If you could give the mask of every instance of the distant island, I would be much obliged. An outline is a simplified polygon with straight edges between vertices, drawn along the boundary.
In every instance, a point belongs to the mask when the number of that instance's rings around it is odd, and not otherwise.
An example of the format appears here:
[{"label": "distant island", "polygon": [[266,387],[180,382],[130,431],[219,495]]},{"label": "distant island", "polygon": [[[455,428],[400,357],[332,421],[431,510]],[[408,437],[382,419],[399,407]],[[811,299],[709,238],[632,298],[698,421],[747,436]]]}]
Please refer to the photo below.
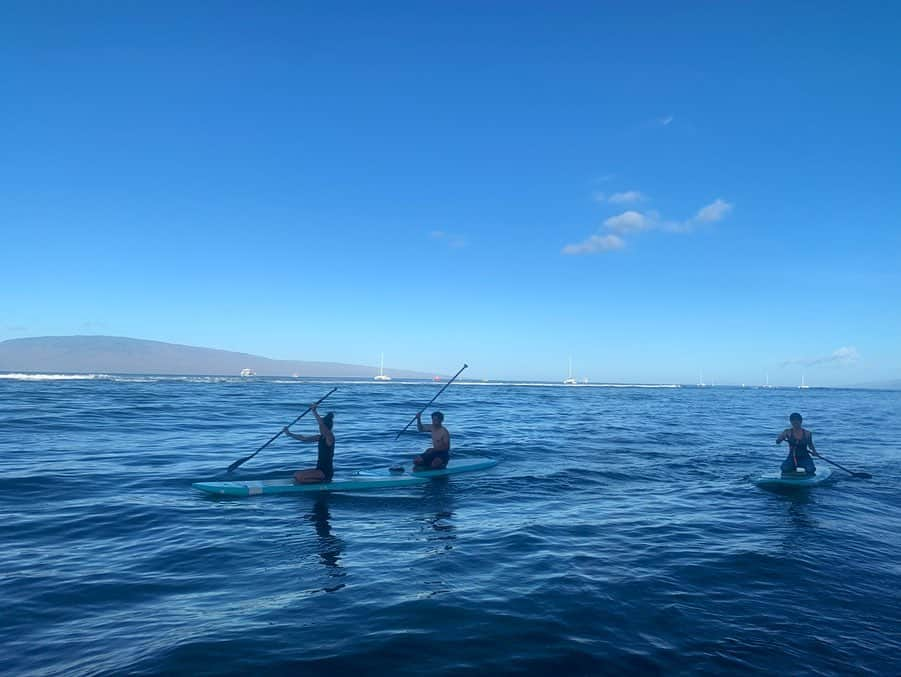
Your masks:
[{"label": "distant island", "polygon": [[901,379],[897,379],[893,380],[889,380],[859,384],[852,386],[856,388],[869,389],[894,390],[901,390]]},{"label": "distant island", "polygon": [[[279,360],[244,353],[131,338],[103,336],[58,336],[10,339],[0,342],[0,372],[87,373],[181,375],[238,375],[249,372],[261,376],[275,376],[373,378],[378,372],[378,367],[331,362]],[[434,375],[414,371],[389,369],[390,376],[398,378],[431,379]]]}]

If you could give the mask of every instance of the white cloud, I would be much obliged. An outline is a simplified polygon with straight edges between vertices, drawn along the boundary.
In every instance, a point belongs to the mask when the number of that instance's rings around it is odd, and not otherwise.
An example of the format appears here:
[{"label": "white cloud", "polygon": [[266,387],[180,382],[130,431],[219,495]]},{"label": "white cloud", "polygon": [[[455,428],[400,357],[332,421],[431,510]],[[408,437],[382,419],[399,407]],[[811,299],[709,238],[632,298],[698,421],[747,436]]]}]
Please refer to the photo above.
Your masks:
[{"label": "white cloud", "polygon": [[855,347],[851,346],[843,346],[833,351],[830,355],[813,358],[799,359],[790,360],[783,362],[783,366],[799,365],[804,366],[811,366],[827,364],[831,364],[841,366],[847,366],[855,364],[859,361],[860,357],[859,353]]},{"label": "white cloud", "polygon": [[661,126],[669,126],[674,119],[673,115],[669,115],[659,119],[658,121]]},{"label": "white cloud", "polygon": [[721,219],[732,210],[733,205],[719,198],[712,203],[700,209],[693,219],[694,221],[704,223],[719,221]]},{"label": "white cloud", "polygon": [[441,230],[435,230],[430,233],[431,238],[437,240],[444,242],[448,247],[455,248],[461,248],[467,245],[465,238],[453,235]]},{"label": "white cloud", "polygon": [[[663,220],[658,212],[653,210],[642,212],[635,210],[628,210],[606,219],[603,223],[603,228],[609,233],[605,234],[596,234],[581,243],[566,245],[561,253],[573,255],[594,253],[625,248],[626,242],[622,236],[649,230],[656,230],[674,233],[688,233],[695,229],[699,223],[710,223],[722,220],[733,208],[733,204],[719,198],[713,202],[701,208],[694,217],[681,221]],[[606,198],[606,202],[617,203],[636,201],[646,198],[638,190],[632,190],[619,193],[615,193]],[[595,200],[604,201],[605,195],[599,192],[594,194]]]},{"label": "white cloud", "polygon": [[645,214],[633,210],[629,210],[609,218],[604,221],[604,226],[609,229],[621,233],[625,233],[636,232],[653,228],[656,222],[657,213],[651,212]]},{"label": "white cloud", "polygon": [[592,195],[593,200],[597,202],[602,202],[600,203],[606,202],[607,198],[605,192],[595,191]]},{"label": "white cloud", "polygon": [[645,198],[644,197],[639,190],[629,190],[623,192],[615,193],[609,196],[608,200],[610,203],[619,204],[632,203],[640,201]]},{"label": "white cloud", "polygon": [[562,254],[572,255],[593,254],[602,252],[618,250],[625,247],[625,241],[617,235],[610,234],[606,235],[593,235],[586,240],[580,243],[567,245],[562,249]]}]

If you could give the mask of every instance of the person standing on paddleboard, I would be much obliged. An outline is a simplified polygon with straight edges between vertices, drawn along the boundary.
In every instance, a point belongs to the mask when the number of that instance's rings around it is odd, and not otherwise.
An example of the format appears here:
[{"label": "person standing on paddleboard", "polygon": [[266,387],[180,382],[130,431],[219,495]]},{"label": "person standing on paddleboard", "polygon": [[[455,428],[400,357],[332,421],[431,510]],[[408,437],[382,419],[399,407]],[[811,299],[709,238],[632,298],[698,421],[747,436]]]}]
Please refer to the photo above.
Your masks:
[{"label": "person standing on paddleboard", "polygon": [[802,416],[798,413],[792,413],[789,418],[792,427],[784,430],[776,439],[777,444],[787,441],[789,445],[789,455],[781,465],[782,472],[793,474],[800,468],[812,475],[817,471],[810,455],[818,456],[812,438],[812,433],[802,427]]},{"label": "person standing on paddleboard", "polygon": [[430,432],[432,437],[432,447],[428,449],[421,455],[415,457],[413,470],[436,470],[445,468],[449,462],[450,452],[450,433],[443,425],[444,416],[440,411],[436,411],[431,414],[432,424],[423,425],[421,421],[421,414],[416,415],[417,426],[419,432]]},{"label": "person standing on paddleboard", "polygon": [[334,418],[334,413],[330,412],[321,418],[317,410],[317,404],[313,404],[310,408],[317,421],[320,433],[316,435],[303,435],[290,432],[287,426],[282,430],[286,435],[302,442],[318,442],[317,468],[297,471],[294,475],[295,483],[301,484],[306,483],[331,482],[334,473],[333,462],[335,439],[332,431]]}]

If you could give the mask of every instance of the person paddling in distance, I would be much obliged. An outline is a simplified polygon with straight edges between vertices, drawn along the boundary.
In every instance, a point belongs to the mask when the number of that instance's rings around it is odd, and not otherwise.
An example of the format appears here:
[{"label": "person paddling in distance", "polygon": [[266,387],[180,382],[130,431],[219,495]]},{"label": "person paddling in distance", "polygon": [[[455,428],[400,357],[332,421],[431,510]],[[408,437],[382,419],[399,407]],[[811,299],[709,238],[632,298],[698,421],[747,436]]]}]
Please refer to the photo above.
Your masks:
[{"label": "person paddling in distance", "polygon": [[413,470],[436,470],[445,468],[449,462],[450,452],[450,433],[443,425],[444,416],[440,411],[436,411],[431,414],[431,424],[424,425],[421,420],[421,414],[416,415],[417,426],[419,432],[431,432],[432,446],[421,455],[415,457],[413,461]]},{"label": "person paddling in distance", "polygon": [[295,483],[299,484],[325,482],[331,482],[334,473],[333,461],[335,442],[333,431],[334,414],[331,412],[321,417],[317,410],[317,404],[313,404],[310,408],[316,419],[319,427],[319,435],[305,435],[293,433],[286,426],[282,431],[288,436],[302,442],[318,442],[318,455],[316,468],[297,471],[294,475]]},{"label": "person paddling in distance", "polygon": [[812,438],[812,433],[802,427],[802,416],[798,413],[792,413],[789,418],[792,427],[784,430],[776,439],[777,445],[787,440],[789,447],[789,455],[781,465],[782,474],[796,474],[800,468],[811,475],[817,473],[811,455],[818,456]]}]

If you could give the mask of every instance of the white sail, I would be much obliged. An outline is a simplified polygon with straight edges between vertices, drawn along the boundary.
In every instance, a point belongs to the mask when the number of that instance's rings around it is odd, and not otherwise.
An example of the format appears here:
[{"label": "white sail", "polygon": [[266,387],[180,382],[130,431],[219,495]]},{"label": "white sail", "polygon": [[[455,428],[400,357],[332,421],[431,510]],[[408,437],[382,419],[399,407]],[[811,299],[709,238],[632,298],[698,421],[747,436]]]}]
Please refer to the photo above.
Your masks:
[{"label": "white sail", "polygon": [[384,374],[384,353],[381,353],[380,360],[380,367],[379,374],[374,377],[374,380],[379,381],[390,381],[391,377]]},{"label": "white sail", "polygon": [[564,384],[569,385],[573,385],[577,383],[576,379],[573,378],[572,371],[572,359],[570,355],[569,362],[569,368],[568,377],[563,382]]}]

